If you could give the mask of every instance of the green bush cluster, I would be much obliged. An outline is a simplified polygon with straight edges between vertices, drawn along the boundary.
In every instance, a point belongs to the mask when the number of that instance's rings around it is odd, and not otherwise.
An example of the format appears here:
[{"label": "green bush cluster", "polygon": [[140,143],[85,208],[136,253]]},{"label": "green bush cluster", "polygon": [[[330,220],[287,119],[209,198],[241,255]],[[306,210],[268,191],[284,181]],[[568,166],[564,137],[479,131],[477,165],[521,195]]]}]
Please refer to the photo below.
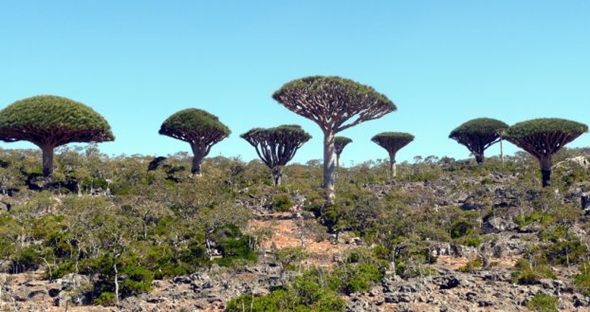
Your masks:
[{"label": "green bush cluster", "polygon": [[558,299],[557,297],[545,294],[536,294],[531,300],[527,302],[526,307],[533,311],[542,312],[555,312],[559,311],[556,306]]},{"label": "green bush cluster", "polygon": [[320,311],[321,312],[330,312],[345,311],[345,302],[338,294],[329,281],[333,279],[328,272],[315,268],[313,268],[302,273],[302,275],[294,278],[289,285],[275,290],[268,295],[259,297],[255,297],[250,294],[245,294],[228,302],[225,311],[229,312],[254,311],[287,311],[310,312]]},{"label": "green bush cluster", "polygon": [[525,259],[519,259],[515,265],[514,270],[512,273],[512,281],[519,284],[524,285],[538,284],[541,279],[548,278],[556,278],[550,267],[546,264],[537,264],[533,265],[529,260]]}]

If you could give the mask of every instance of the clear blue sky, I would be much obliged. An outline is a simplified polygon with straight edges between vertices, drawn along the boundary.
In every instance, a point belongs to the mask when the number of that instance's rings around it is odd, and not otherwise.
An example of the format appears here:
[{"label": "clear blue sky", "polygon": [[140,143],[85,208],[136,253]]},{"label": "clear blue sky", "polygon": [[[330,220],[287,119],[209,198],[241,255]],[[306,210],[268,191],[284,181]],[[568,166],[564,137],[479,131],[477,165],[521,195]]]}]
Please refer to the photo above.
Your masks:
[{"label": "clear blue sky", "polygon": [[[398,110],[377,120],[366,122],[340,133],[355,140],[344,151],[342,158],[344,165],[388,157],[385,151],[369,140],[373,135],[383,131],[411,132],[416,139],[398,153],[398,161],[433,155],[463,159],[471,157],[465,147],[448,138],[449,132],[464,121],[479,117],[497,118],[509,124],[540,117],[559,117],[590,124],[590,1],[545,1],[541,0],[501,1],[388,1],[307,0],[299,1],[207,1],[22,0],[0,2],[0,108],[22,98],[40,94],[60,95],[85,103],[104,116],[112,127],[117,141],[99,145],[102,152],[111,155],[127,154],[166,155],[189,150],[189,144],[157,134],[159,126],[171,114],[188,107],[200,108],[218,116],[233,132],[230,137],[214,146],[210,156],[241,157],[245,161],[257,158],[253,148],[238,136],[254,127],[271,127],[283,124],[300,124],[314,137],[300,149],[293,161],[302,163],[322,157],[322,135],[316,124],[286,109],[271,98],[272,93],[290,80],[312,75],[337,75],[372,86],[396,103]],[[568,146],[590,147],[590,134],[584,134]],[[0,148],[35,148],[29,143],[0,143]],[[500,154],[496,144],[485,152],[487,156]],[[505,144],[508,154],[518,151],[512,144]]]}]

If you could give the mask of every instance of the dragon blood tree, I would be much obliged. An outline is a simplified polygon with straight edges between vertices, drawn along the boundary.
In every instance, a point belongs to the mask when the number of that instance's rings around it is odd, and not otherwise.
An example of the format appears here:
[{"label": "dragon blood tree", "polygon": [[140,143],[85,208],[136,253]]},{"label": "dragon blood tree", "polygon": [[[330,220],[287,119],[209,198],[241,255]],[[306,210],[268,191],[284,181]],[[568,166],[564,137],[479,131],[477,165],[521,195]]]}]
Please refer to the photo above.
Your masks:
[{"label": "dragon blood tree", "polygon": [[397,109],[394,103],[384,95],[377,92],[371,87],[356,82],[351,80],[332,76],[312,76],[294,80],[285,84],[273,94],[273,98],[288,109],[318,124],[323,132],[324,136],[323,144],[324,148],[323,167],[323,186],[325,190],[325,196],[328,203],[332,202],[335,196],[334,186],[335,182],[335,135],[340,132],[363,122],[379,118]]},{"label": "dragon blood tree", "polygon": [[306,142],[312,137],[298,125],[282,125],[277,127],[265,129],[261,128],[254,128],[239,136],[244,139],[255,148],[259,157],[271,171],[274,185],[277,186],[281,184],[282,174],[282,167],[286,165],[295,155],[296,151]]},{"label": "dragon blood tree", "polygon": [[542,187],[550,186],[551,174],[551,158],[556,153],[564,146],[577,138],[582,134],[588,131],[588,126],[584,124],[564,119],[554,118],[541,118],[521,122],[509,127],[504,133],[504,138],[537,158],[539,162],[542,176]]},{"label": "dragon blood tree", "polygon": [[334,144],[336,157],[336,166],[340,168],[340,157],[343,150],[348,144],[352,142],[352,139],[342,136],[335,136],[334,140]]},{"label": "dragon blood tree", "polygon": [[209,153],[212,146],[229,136],[231,132],[229,128],[219,121],[217,117],[203,110],[194,108],[189,108],[177,112],[166,119],[160,127],[159,134],[168,136],[189,143],[193,153],[193,157],[191,173],[198,176],[201,176],[201,162]]},{"label": "dragon blood tree", "polygon": [[53,172],[54,149],[65,144],[77,142],[81,143],[113,141],[115,139],[110,127],[105,119],[91,108],[83,104],[67,98],[53,95],[39,95],[17,101],[11,104],[0,111],[0,140],[7,142],[28,141],[38,146],[42,151],[42,165],[44,177],[50,177]]},{"label": "dragon blood tree", "polygon": [[396,159],[395,161],[396,154],[399,150],[414,140],[414,136],[408,133],[398,132],[382,132],[372,137],[371,141],[377,144],[383,148],[389,153],[389,157],[390,171],[393,177],[397,176],[396,163]]},{"label": "dragon blood tree", "polygon": [[474,156],[478,165],[482,165],[484,161],[484,152],[487,148],[501,140],[503,131],[509,127],[506,123],[495,119],[487,118],[477,118],[468,121],[462,124],[449,133],[449,138],[456,140],[460,144],[464,145]]}]

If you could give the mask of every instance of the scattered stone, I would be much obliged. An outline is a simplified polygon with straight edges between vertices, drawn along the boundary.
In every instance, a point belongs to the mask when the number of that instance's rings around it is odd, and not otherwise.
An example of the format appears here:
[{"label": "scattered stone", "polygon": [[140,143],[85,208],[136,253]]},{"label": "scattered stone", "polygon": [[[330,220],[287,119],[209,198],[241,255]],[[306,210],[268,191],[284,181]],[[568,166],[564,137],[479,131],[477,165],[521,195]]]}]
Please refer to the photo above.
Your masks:
[{"label": "scattered stone", "polygon": [[484,233],[487,234],[497,233],[516,230],[519,227],[513,222],[500,217],[492,217],[487,220],[483,223],[481,228]]}]

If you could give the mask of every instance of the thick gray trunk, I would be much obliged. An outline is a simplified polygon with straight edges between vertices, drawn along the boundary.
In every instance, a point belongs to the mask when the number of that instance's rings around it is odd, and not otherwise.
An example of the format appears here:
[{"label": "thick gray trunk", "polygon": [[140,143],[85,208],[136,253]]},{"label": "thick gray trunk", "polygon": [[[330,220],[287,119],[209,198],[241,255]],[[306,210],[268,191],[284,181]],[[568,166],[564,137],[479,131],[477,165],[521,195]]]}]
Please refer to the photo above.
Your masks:
[{"label": "thick gray trunk", "polygon": [[191,173],[194,175],[201,176],[201,163],[202,159],[196,156],[194,156],[192,162],[192,166]]},{"label": "thick gray trunk", "polygon": [[397,175],[397,170],[396,166],[395,153],[389,153],[389,159],[390,171],[392,178],[395,178]]},{"label": "thick gray trunk", "polygon": [[482,166],[484,162],[484,158],[483,154],[475,154],[476,163],[481,167]]},{"label": "thick gray trunk", "polygon": [[329,131],[324,131],[324,154],[323,177],[323,185],[325,193],[325,198],[327,202],[333,202],[335,195],[334,187],[335,181],[335,155],[334,134],[332,130],[327,130]]},{"label": "thick gray trunk", "polygon": [[546,187],[551,185],[551,159],[550,155],[545,157],[540,157],[539,160],[540,165],[541,169],[542,181],[542,187]]},{"label": "thick gray trunk", "polygon": [[200,176],[202,175],[201,168],[201,164],[203,159],[206,155],[206,151],[202,150],[199,145],[194,144],[191,144],[191,148],[193,152],[193,156],[191,173],[196,176]]},{"label": "thick gray trunk", "polygon": [[500,155],[502,166],[504,166],[504,160],[503,145],[503,141],[504,140],[500,139]]},{"label": "thick gray trunk", "polygon": [[280,186],[282,181],[282,171],[281,167],[275,167],[271,169],[271,170],[273,181],[274,186]]},{"label": "thick gray trunk", "polygon": [[43,176],[45,177],[49,177],[52,175],[53,171],[54,146],[46,145],[41,147],[42,151],[42,160]]}]

